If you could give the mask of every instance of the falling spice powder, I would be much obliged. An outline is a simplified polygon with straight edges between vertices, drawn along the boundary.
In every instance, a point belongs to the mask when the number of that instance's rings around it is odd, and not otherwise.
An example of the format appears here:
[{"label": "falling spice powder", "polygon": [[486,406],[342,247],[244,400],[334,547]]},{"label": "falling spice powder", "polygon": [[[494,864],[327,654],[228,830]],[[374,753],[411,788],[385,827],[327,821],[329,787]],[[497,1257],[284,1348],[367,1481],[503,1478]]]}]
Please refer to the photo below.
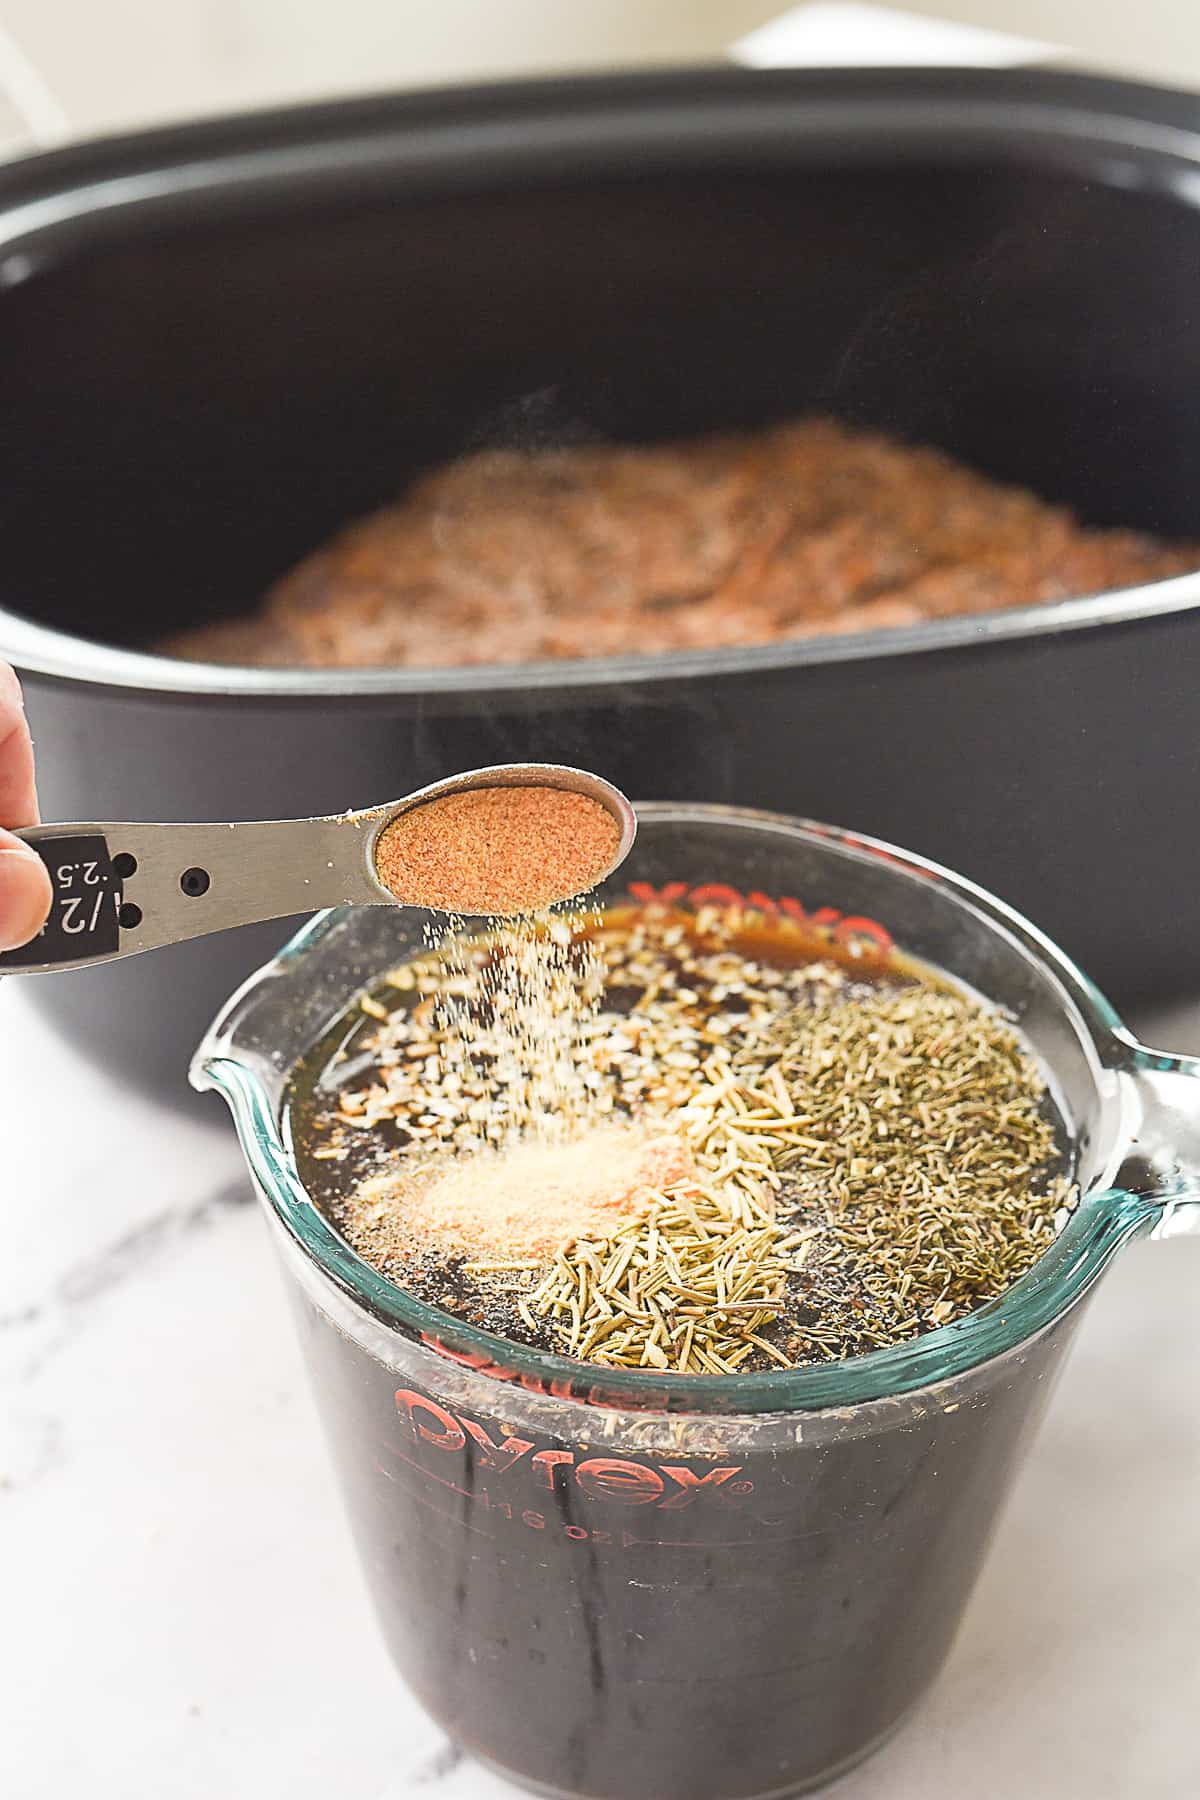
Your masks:
[{"label": "falling spice powder", "polygon": [[449,912],[501,918],[530,913],[589,891],[611,868],[619,850],[620,830],[616,820],[599,801],[583,793],[554,787],[529,785],[476,788],[446,794],[402,812],[383,829],[375,848],[375,868],[381,882],[401,903]]}]

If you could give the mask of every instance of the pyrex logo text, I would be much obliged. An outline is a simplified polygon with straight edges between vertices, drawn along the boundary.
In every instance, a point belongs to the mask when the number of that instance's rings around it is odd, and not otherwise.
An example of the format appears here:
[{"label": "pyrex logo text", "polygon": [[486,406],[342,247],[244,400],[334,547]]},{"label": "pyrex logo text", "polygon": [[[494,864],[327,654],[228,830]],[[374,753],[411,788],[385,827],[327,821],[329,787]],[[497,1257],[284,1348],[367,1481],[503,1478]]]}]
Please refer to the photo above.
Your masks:
[{"label": "pyrex logo text", "polygon": [[773,919],[784,919],[805,930],[827,938],[834,943],[849,947],[870,943],[878,953],[886,955],[896,948],[892,936],[878,921],[859,915],[844,915],[836,909],[827,906],[809,911],[793,896],[771,897],[755,889],[746,893],[724,883],[710,883],[694,886],[682,881],[668,882],[657,888],[650,883],[635,881],[629,887],[630,896],[644,905],[670,906],[682,903],[698,908],[705,906],[755,911]]},{"label": "pyrex logo text", "polygon": [[652,1465],[623,1458],[587,1456],[580,1460],[574,1452],[560,1448],[537,1450],[533,1441],[506,1435],[496,1441],[481,1423],[464,1415],[458,1415],[416,1390],[398,1389],[394,1397],[401,1421],[416,1438],[452,1455],[463,1455],[470,1443],[477,1466],[505,1476],[521,1463],[532,1472],[535,1481],[552,1493],[559,1482],[570,1482],[589,1498],[627,1506],[655,1506],[662,1511],[681,1511],[702,1497],[715,1497],[723,1501],[752,1491],[752,1482],[736,1481],[741,1465],[714,1466],[700,1473],[683,1464],[663,1463]]}]

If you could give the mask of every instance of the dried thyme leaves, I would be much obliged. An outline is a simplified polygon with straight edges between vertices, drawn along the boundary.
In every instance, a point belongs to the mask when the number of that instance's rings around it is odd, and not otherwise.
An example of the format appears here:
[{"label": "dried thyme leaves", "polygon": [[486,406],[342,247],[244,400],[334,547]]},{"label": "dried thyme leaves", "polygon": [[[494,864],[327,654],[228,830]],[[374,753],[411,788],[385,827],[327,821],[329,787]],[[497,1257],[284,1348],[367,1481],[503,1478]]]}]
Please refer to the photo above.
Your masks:
[{"label": "dried thyme leaves", "polygon": [[704,1189],[664,1193],[646,1219],[601,1244],[578,1244],[561,1256],[528,1302],[535,1312],[550,1313],[569,1353],[610,1364],[713,1373],[860,1353],[948,1322],[1007,1289],[1051,1243],[1072,1196],[1068,1182],[1052,1171],[1057,1151],[1039,1074],[1012,1029],[960,993],[915,985],[853,999],[832,995],[788,1014],[758,1042],[710,1058],[702,1070],[705,1085],[681,1117],[681,1127],[707,1177]]},{"label": "dried thyme leaves", "polygon": [[[593,932],[586,961],[590,1003],[553,1042],[554,1057],[571,1059],[571,1133],[616,1117],[669,1126],[686,1144],[696,1174],[653,1194],[640,1216],[606,1238],[577,1242],[544,1262],[505,1256],[450,1257],[456,1282],[423,1278],[424,1294],[509,1335],[607,1366],[721,1374],[857,1355],[945,1324],[1001,1293],[1048,1248],[1073,1201],[1038,1071],[1011,1027],[965,994],[896,971],[872,983],[831,964],[773,962],[761,935],[743,942],[728,918],[688,924],[675,915],[636,912]],[[521,1091],[521,1070],[499,1056],[480,969],[495,966],[495,944],[449,967],[432,956],[389,978],[407,1002],[378,1023],[371,1084],[342,1096],[317,1157],[347,1155],[347,1144],[386,1120],[424,1160],[509,1140],[514,1087]],[[475,1009],[470,1031],[447,1050],[447,1001]],[[331,1209],[335,1223],[356,1243],[353,1197]],[[538,1107],[552,1107],[553,1093],[543,1080]],[[370,1232],[363,1230],[356,1245],[371,1258]],[[524,1041],[536,1062],[537,1030]]]}]

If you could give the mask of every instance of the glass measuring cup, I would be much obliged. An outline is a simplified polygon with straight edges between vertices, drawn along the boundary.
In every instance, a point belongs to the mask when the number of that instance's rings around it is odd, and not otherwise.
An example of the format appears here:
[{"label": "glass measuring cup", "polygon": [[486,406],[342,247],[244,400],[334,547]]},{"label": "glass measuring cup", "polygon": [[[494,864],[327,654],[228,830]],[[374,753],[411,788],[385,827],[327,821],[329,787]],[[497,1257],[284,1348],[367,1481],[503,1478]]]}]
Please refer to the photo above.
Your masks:
[{"label": "glass measuring cup", "polygon": [[641,809],[639,843],[604,897],[772,908],[840,944],[894,942],[1008,1008],[1044,1065],[1073,1147],[1082,1200],[1054,1246],[997,1302],[915,1341],[839,1363],[723,1378],[608,1371],[507,1343],[407,1297],[350,1252],[304,1195],[279,1117],[288,1072],[365,984],[421,945],[421,915],[343,910],[319,916],[229,1002],[197,1053],[192,1080],[226,1095],[278,1245],[379,1619],[399,1669],[433,1716],[474,1754],[540,1791],[623,1800],[738,1800],[797,1791],[830,1779],[884,1739],[925,1691],[947,1652],[1006,1490],[1041,1415],[1090,1290],[1128,1239],[1200,1228],[1200,1063],[1139,1046],[1086,978],[1035,928],[975,886],[904,852],[830,828],[732,808],[654,806]]}]

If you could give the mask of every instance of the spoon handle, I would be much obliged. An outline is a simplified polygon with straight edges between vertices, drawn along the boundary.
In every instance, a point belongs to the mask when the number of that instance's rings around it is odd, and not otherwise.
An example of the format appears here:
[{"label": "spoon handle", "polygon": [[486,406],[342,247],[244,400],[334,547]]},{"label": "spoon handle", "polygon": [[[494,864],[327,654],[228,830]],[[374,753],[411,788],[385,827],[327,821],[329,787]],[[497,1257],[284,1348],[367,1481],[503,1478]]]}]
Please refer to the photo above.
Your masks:
[{"label": "spoon handle", "polygon": [[27,828],[14,833],[41,856],[50,873],[54,895],[50,917],[40,934],[27,946],[0,954],[0,973],[47,973],[94,965],[234,927],[346,903],[383,904],[390,898],[371,878],[369,858],[372,816],[360,813],[327,818],[239,823],[54,823]]}]

